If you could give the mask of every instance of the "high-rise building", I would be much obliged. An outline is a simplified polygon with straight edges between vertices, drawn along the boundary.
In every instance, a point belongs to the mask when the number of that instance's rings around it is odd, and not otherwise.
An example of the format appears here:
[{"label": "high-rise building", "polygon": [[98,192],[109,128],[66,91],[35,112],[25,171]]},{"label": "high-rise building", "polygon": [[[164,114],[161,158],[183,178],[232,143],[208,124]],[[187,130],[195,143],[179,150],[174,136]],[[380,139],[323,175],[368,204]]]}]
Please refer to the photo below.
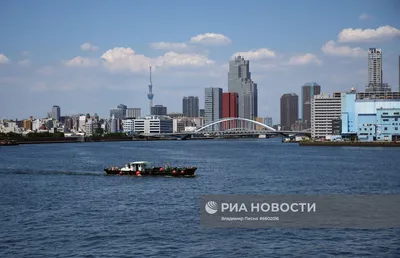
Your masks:
[{"label": "high-rise building", "polygon": [[155,116],[165,115],[163,116],[167,115],[167,107],[166,107],[162,105],[156,105],[152,107],[151,108],[151,115],[157,115]]},{"label": "high-rise building", "polygon": [[[209,88],[205,88],[205,120],[206,124],[219,120],[222,116],[222,88],[212,87],[207,87]],[[215,125],[210,128],[210,130],[218,130],[220,126],[216,125]]]},{"label": "high-rise building", "polygon": [[118,129],[117,126],[118,128],[117,123],[118,125],[118,119],[114,117],[116,116],[114,115],[112,115],[111,118],[111,133],[116,133]]},{"label": "high-rise building", "polygon": [[280,112],[281,128],[283,130],[289,130],[291,129],[291,125],[295,123],[298,118],[298,95],[294,93],[286,93],[281,96],[280,103],[281,108]]},{"label": "high-rise building", "polygon": [[381,49],[373,48],[369,48],[368,53],[368,88],[380,88],[383,82],[382,61],[382,51]]},{"label": "high-rise building", "polygon": [[123,104],[119,104],[116,109],[111,109],[110,112],[110,118],[114,115],[115,118],[118,119],[124,119],[126,117],[127,111],[127,106]]},{"label": "high-rise building", "polygon": [[228,93],[223,93],[222,98],[222,116],[223,118],[230,117],[238,117],[238,93],[234,92],[226,92]]},{"label": "high-rise building", "polygon": [[240,56],[238,56],[229,62],[228,83],[228,91],[238,93],[238,116],[242,118],[252,119],[254,120],[258,115],[258,91],[257,84],[253,82],[251,78],[251,74],[249,70],[249,61]]},{"label": "high-rise building", "polygon": [[79,127],[78,131],[81,132],[85,132],[86,128],[86,121],[87,119],[85,115],[80,115],[79,118]]},{"label": "high-rise building", "polygon": [[141,116],[141,108],[127,108],[126,111],[126,116],[124,117],[129,118],[140,118]]},{"label": "high-rise building", "polygon": [[337,96],[332,97],[329,95],[324,94],[320,94],[314,96],[312,100],[311,107],[311,138],[323,138],[329,135],[333,135],[333,122],[341,117],[341,97],[336,95]]},{"label": "high-rise building", "polygon": [[119,104],[117,107],[117,108],[122,110],[122,114],[124,118],[126,116],[127,106],[123,104]]},{"label": "high-rise building", "polygon": [[382,92],[391,92],[391,87],[388,83],[384,83],[383,81],[382,56],[382,49],[370,48],[368,51],[368,84],[366,87],[365,92],[369,93],[370,92],[375,92],[373,93]]},{"label": "high-rise building", "polygon": [[204,117],[205,115],[205,109],[200,109],[199,113],[200,117]]},{"label": "high-rise building", "polygon": [[197,96],[189,96],[187,97],[183,97],[182,104],[182,110],[183,116],[188,117],[199,117],[199,100]]},{"label": "high-rise building", "polygon": [[314,96],[315,95],[319,95],[321,91],[321,87],[318,83],[314,82],[310,82],[312,83],[305,83],[302,87],[301,106],[302,104],[302,117],[303,123],[304,121],[309,129],[311,126],[311,102]]},{"label": "high-rise building", "polygon": [[[234,117],[238,117],[238,93],[234,92],[226,92],[228,93],[223,93],[222,100],[222,116],[223,118]],[[222,129],[225,130],[232,128],[236,128],[239,127],[235,125],[235,121],[227,121],[222,124]]]},{"label": "high-rise building", "polygon": [[182,112],[183,116],[187,117],[189,112],[188,109],[188,97],[184,96],[186,97],[183,97],[182,102]]},{"label": "high-rise building", "polygon": [[125,117],[123,113],[123,110],[118,108],[116,109],[111,109],[110,112],[110,117],[114,116],[117,119],[123,119]]},{"label": "high-rise building", "polygon": [[265,116],[264,121],[263,123],[271,127],[273,126],[273,122],[272,117],[266,117]]},{"label": "high-rise building", "polygon": [[60,121],[60,107],[56,105],[55,104],[52,108],[51,118],[55,120]]},{"label": "high-rise building", "polygon": [[398,65],[398,84],[399,90],[398,90],[400,93],[400,56],[399,54],[399,58],[398,62],[399,60]]}]

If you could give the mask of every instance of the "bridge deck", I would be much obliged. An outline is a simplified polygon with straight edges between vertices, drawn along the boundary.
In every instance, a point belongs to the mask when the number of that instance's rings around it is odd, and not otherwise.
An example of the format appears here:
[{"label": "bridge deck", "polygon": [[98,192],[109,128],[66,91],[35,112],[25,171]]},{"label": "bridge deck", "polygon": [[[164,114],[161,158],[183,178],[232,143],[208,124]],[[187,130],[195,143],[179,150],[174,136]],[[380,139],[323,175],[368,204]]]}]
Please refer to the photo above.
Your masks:
[{"label": "bridge deck", "polygon": [[260,130],[258,131],[232,131],[210,132],[187,132],[165,133],[157,133],[141,134],[144,136],[175,136],[196,135],[203,135],[207,134],[212,135],[249,135],[253,134],[264,135],[274,135],[279,134],[283,135],[310,134],[312,133],[308,131],[272,131]]}]

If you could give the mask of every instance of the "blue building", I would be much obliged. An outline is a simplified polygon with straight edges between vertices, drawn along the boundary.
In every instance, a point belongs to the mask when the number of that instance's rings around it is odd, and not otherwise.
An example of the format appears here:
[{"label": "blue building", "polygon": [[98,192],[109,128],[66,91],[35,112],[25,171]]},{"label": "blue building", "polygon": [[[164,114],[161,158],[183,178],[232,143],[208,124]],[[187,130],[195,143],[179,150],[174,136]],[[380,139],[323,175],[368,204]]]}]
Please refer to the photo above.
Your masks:
[{"label": "blue building", "polygon": [[347,135],[355,134],[357,131],[355,125],[355,107],[356,93],[354,90],[349,93],[342,93],[341,96],[341,108],[342,112],[341,116],[342,124],[342,135]]},{"label": "blue building", "polygon": [[349,93],[342,93],[341,98],[342,112],[341,116],[342,124],[342,136],[345,138],[356,138],[360,141],[389,141],[400,140],[400,99],[363,98],[358,100],[356,91],[352,91]]},{"label": "blue building", "polygon": [[357,137],[359,141],[376,141],[376,114],[358,114],[358,125],[359,127],[357,131]]},{"label": "blue building", "polygon": [[399,141],[400,139],[400,108],[378,108],[376,116],[377,120],[377,124],[376,137],[378,141],[382,140],[387,141]]}]

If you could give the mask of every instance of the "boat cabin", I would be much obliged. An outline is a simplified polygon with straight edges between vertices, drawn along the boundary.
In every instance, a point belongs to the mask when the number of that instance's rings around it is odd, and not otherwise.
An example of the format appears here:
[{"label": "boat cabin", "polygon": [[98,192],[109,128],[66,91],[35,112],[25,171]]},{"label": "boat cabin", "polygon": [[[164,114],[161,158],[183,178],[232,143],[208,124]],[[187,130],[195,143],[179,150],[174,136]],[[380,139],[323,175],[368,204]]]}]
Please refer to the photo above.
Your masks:
[{"label": "boat cabin", "polygon": [[137,162],[132,162],[125,165],[125,167],[121,170],[130,171],[139,171],[143,172],[145,169],[150,167],[151,163],[152,162],[142,161],[135,161]]}]

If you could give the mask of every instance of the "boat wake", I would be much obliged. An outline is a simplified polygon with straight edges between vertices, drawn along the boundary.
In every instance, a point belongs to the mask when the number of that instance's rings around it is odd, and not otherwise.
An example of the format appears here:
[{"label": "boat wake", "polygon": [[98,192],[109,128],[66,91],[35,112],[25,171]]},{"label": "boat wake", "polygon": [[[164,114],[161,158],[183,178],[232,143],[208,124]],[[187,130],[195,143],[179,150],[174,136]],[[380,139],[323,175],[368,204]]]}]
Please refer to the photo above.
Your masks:
[{"label": "boat wake", "polygon": [[39,175],[65,175],[84,176],[106,176],[105,172],[99,171],[64,171],[44,170],[14,170],[12,171],[5,171],[6,173],[13,174],[20,174]]},{"label": "boat wake", "polygon": [[[0,172],[0,176],[2,174],[10,174],[31,175],[62,175],[81,176],[120,176],[118,175],[109,175],[103,171],[64,171],[44,170],[4,170]],[[190,176],[182,176],[179,178],[195,178],[199,176],[197,175],[194,175]],[[160,177],[167,178],[176,178],[178,177],[168,175],[160,176]],[[135,177],[137,176],[131,175],[131,177]]]}]

